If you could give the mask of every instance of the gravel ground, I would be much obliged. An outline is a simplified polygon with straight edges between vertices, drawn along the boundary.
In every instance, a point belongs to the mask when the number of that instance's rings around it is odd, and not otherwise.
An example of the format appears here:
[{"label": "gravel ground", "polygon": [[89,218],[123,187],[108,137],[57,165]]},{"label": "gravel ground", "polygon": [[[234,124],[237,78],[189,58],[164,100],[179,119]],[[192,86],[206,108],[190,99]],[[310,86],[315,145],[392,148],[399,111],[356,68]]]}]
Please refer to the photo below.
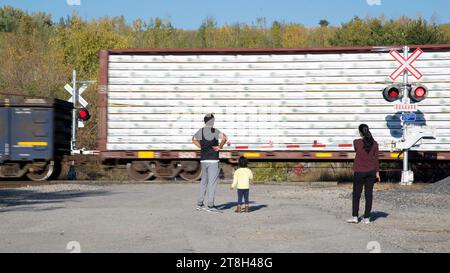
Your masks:
[{"label": "gravel ground", "polygon": [[262,185],[254,186],[251,191],[252,206],[258,210],[249,214],[238,216],[233,212],[235,193],[228,190],[228,185],[220,185],[217,195],[217,202],[222,205],[224,213],[216,215],[195,211],[192,206],[195,201],[197,184],[110,185],[65,184],[0,190],[0,252],[65,252],[65,243],[74,240],[81,242],[84,252],[368,252],[366,245],[370,240],[379,242],[383,252],[450,252],[450,195],[434,193],[431,186],[402,187],[377,184],[374,200],[374,222],[369,225],[344,223],[351,211],[351,185],[341,185],[336,188],[316,188],[300,186]]},{"label": "gravel ground", "polygon": [[426,190],[429,192],[436,193],[434,194],[450,195],[450,177],[449,177],[442,180],[432,184],[433,185],[428,186]]},{"label": "gravel ground", "polygon": [[[370,226],[358,225],[360,229],[370,233],[408,252],[450,252],[450,196],[442,193],[432,193],[433,185],[416,185],[411,187],[394,185],[393,187],[379,184],[375,187],[373,211],[372,217],[374,221]],[[351,185],[345,185],[337,189],[323,190],[314,189],[298,192],[284,193],[299,198],[313,206],[318,206],[323,210],[331,212],[339,218],[343,218],[351,213]],[[360,213],[364,210],[364,202],[362,198]]]}]

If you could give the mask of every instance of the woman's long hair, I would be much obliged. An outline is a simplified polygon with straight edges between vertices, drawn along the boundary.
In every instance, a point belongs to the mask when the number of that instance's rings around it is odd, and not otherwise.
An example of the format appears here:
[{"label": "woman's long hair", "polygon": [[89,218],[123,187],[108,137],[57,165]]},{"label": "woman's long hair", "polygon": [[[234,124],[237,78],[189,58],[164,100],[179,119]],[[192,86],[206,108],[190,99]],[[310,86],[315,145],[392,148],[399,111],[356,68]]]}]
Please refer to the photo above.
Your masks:
[{"label": "woman's long hair", "polygon": [[363,138],[364,148],[364,149],[368,154],[370,151],[374,143],[374,139],[369,129],[368,125],[364,124],[361,124],[359,127],[359,131]]}]

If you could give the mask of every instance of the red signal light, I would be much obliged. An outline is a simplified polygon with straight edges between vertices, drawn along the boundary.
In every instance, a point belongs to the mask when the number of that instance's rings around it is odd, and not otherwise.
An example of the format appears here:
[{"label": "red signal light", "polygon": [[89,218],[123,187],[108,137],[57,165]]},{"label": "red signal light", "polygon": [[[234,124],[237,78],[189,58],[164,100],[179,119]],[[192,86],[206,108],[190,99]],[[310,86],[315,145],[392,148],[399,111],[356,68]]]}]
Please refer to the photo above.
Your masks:
[{"label": "red signal light", "polygon": [[78,111],[78,115],[77,115],[79,120],[82,121],[87,121],[91,118],[90,114],[88,110],[84,108],[83,108]]},{"label": "red signal light", "polygon": [[412,88],[410,92],[410,98],[415,102],[420,102],[424,100],[427,96],[428,95],[428,91],[426,87],[422,85],[417,85]]},{"label": "red signal light", "polygon": [[383,90],[383,96],[386,101],[391,102],[401,99],[401,94],[402,94],[401,90],[401,86],[397,85],[390,85]]},{"label": "red signal light", "polygon": [[86,118],[88,115],[86,111],[81,111],[79,115],[81,116],[79,117],[83,119]]},{"label": "red signal light", "polygon": [[422,97],[426,94],[426,90],[424,88],[420,87],[415,90],[415,95],[418,97]]},{"label": "red signal light", "polygon": [[396,89],[391,89],[393,90],[389,90],[388,93],[389,97],[393,98],[397,98],[399,94],[399,91]]}]

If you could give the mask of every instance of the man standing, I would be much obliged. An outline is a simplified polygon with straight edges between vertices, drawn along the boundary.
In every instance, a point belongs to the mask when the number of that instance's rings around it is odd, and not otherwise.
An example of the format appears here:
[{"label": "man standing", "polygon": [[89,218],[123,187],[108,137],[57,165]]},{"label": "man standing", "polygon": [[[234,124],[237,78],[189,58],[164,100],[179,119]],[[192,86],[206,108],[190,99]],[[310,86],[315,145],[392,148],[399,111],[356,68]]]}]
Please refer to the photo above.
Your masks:
[{"label": "man standing", "polygon": [[[205,125],[202,129],[198,130],[192,138],[192,142],[199,148],[201,149],[201,162],[202,174],[197,205],[197,210],[205,210],[211,212],[220,212],[214,205],[215,194],[220,170],[219,167],[219,153],[227,141],[227,136],[214,127],[214,123],[215,119],[213,114],[207,114],[204,118]],[[205,209],[204,203],[206,192],[208,192],[207,207]],[[221,139],[220,145],[219,143],[219,139]]]}]

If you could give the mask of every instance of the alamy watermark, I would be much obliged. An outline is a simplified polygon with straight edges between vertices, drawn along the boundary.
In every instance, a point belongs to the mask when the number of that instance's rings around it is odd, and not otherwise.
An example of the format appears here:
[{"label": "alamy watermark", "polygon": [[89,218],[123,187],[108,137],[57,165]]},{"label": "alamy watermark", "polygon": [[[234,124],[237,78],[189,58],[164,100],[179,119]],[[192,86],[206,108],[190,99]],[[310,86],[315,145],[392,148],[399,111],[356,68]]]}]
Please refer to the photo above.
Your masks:
[{"label": "alamy watermark", "polygon": [[66,246],[66,250],[69,250],[71,254],[72,253],[81,253],[81,244],[77,241],[72,241],[68,242]]},{"label": "alamy watermark", "polygon": [[381,244],[377,241],[371,241],[367,243],[366,249],[370,251],[369,253],[379,253],[383,252],[381,250]]}]

